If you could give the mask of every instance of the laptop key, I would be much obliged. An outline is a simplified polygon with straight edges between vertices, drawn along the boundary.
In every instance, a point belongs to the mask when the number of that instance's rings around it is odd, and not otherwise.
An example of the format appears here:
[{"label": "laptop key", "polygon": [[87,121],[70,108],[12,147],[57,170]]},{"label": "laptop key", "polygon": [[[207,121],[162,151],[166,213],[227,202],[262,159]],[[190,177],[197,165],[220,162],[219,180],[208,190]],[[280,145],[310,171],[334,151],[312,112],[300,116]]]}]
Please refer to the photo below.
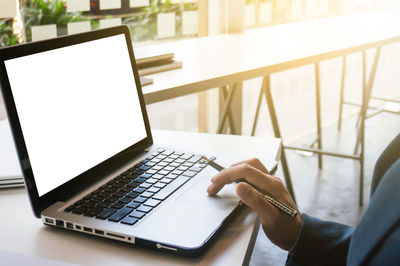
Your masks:
[{"label": "laptop key", "polygon": [[141,197],[149,198],[153,196],[155,194],[147,191],[143,193],[142,192]]},{"label": "laptop key", "polygon": [[170,173],[170,171],[162,170],[157,173],[161,175],[166,175]]},{"label": "laptop key", "polygon": [[185,153],[179,157],[186,160],[190,158],[195,154]]},{"label": "laptop key", "polygon": [[126,204],[130,202],[131,200],[132,202],[132,198],[128,197],[123,197],[119,199],[119,202]]},{"label": "laptop key", "polygon": [[83,213],[87,210],[87,208],[79,206],[80,207],[75,207],[72,211],[72,213],[76,214],[80,214],[79,215]]},{"label": "laptop key", "polygon": [[127,203],[126,207],[133,208],[134,209],[140,206],[141,204],[137,202],[132,202],[128,204]]},{"label": "laptop key", "polygon": [[141,205],[143,206],[141,206],[135,210],[142,212],[147,213],[149,213],[152,209],[152,207]]},{"label": "laptop key", "polygon": [[155,184],[157,181],[158,183],[158,180],[153,178],[149,178],[151,179],[146,180],[146,183]]},{"label": "laptop key", "polygon": [[165,199],[176,190],[185,183],[189,180],[189,177],[184,176],[180,176],[177,178],[163,189],[153,196],[153,198],[159,200],[163,200]]},{"label": "laptop key", "polygon": [[97,215],[96,218],[103,219],[103,220],[106,219],[117,211],[116,209],[112,208],[108,208],[104,210]]},{"label": "laptop key", "polygon": [[188,170],[196,172],[200,172],[202,169],[202,168],[194,166],[193,166]]},{"label": "laptop key", "polygon": [[158,170],[155,170],[151,169],[147,171],[148,174],[152,174],[152,175],[157,173]]},{"label": "laptop key", "polygon": [[116,209],[120,209],[125,206],[125,204],[120,202],[117,202],[113,204],[112,203],[111,207]]},{"label": "laptop key", "polygon": [[173,173],[169,174],[166,176],[164,177],[168,178],[173,179],[177,178],[178,175],[172,174]]},{"label": "laptop key", "polygon": [[196,175],[198,173],[193,171],[188,170],[182,174],[183,176],[192,177]]},{"label": "laptop key", "polygon": [[68,212],[72,211],[72,210],[75,206],[72,205],[68,207],[63,211]]},{"label": "laptop key", "polygon": [[155,174],[151,177],[155,179],[160,179],[164,177],[164,176],[159,174]]},{"label": "laptop key", "polygon": [[183,173],[183,171],[178,170],[174,170],[174,171],[170,173],[174,174],[179,175]]},{"label": "laptop key", "polygon": [[160,188],[160,189],[165,187],[166,185],[166,183],[159,182],[155,184],[154,187],[159,188]]},{"label": "laptop key", "polygon": [[139,183],[141,183],[145,181],[147,179],[145,178],[139,177],[135,179],[132,181]]},{"label": "laptop key", "polygon": [[84,212],[84,215],[89,217],[93,217],[102,211],[103,211],[104,208],[96,207],[89,209],[88,210]]},{"label": "laptop key", "polygon": [[179,158],[175,160],[174,163],[176,163],[181,164],[185,162],[185,160],[183,159]]},{"label": "laptop key", "polygon": [[166,178],[162,178],[164,179],[160,180],[160,182],[167,184],[168,184],[174,179]]},{"label": "laptop key", "polygon": [[157,188],[153,186],[153,187],[150,188],[146,191],[153,193],[157,193],[160,189],[161,188]]},{"label": "laptop key", "polygon": [[135,198],[141,193],[136,192],[130,192],[126,194],[126,196],[131,198]]},{"label": "laptop key", "polygon": [[146,179],[150,177],[151,175],[152,174],[144,173],[139,176],[141,178],[145,178]]},{"label": "laptop key", "polygon": [[168,166],[166,167],[162,170],[167,171],[169,172],[174,170],[176,168],[174,167]]},{"label": "laptop key", "polygon": [[139,187],[147,189],[148,188],[152,186],[152,184],[146,182],[139,185],[141,186]]},{"label": "laptop key", "polygon": [[198,162],[201,158],[202,157],[198,155],[194,155],[196,156],[192,156],[189,160],[188,158],[188,162],[194,163]]},{"label": "laptop key", "polygon": [[150,199],[148,200],[143,204],[147,206],[155,207],[162,202],[160,200]]},{"label": "laptop key", "polygon": [[141,187],[138,187],[132,190],[132,192],[134,192],[141,193],[145,191],[145,188]]},{"label": "laptop key", "polygon": [[135,217],[133,218],[141,219],[144,215],[145,217],[146,213],[137,211],[136,210],[129,214],[130,217]]},{"label": "laptop key", "polygon": [[150,167],[145,165],[143,165],[138,168],[141,170],[146,171],[150,169]]},{"label": "laptop key", "polygon": [[98,206],[102,208],[106,208],[110,206],[110,203],[106,202],[101,202],[96,205],[97,206]]},{"label": "laptop key", "polygon": [[131,210],[133,209],[125,207],[121,209],[115,213],[108,219],[109,221],[118,222],[123,218],[129,214],[129,213],[133,211]]},{"label": "laptop key", "polygon": [[158,171],[164,168],[162,167],[164,166],[158,165],[156,165],[154,166],[150,169]]},{"label": "laptop key", "polygon": [[123,224],[130,225],[134,225],[138,220],[139,219],[132,217],[128,216],[124,218],[121,222]]},{"label": "laptop key", "polygon": [[146,201],[148,199],[140,196],[136,198],[132,201],[142,203]]}]

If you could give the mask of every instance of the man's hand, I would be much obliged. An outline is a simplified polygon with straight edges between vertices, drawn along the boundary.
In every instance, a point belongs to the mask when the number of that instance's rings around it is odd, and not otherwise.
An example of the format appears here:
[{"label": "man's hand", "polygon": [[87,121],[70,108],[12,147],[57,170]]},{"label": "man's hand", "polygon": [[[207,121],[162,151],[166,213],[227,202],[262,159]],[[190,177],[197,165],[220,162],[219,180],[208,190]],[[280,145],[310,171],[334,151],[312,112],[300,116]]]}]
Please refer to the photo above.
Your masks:
[{"label": "man's hand", "polygon": [[[242,182],[236,186],[236,192],[242,201],[248,206],[254,210],[259,214],[264,231],[268,238],[275,244],[285,250],[291,250],[295,245],[301,230],[302,222],[302,217],[300,211],[294,220],[284,214],[266,200],[263,195],[246,183]],[[255,158],[235,164],[221,172],[211,179],[212,182],[207,191],[210,195],[214,195],[223,188],[224,184],[230,184],[237,179],[243,179],[269,193],[274,198],[283,202],[297,210],[297,208],[290,195],[279,178],[269,175],[267,170],[259,160]]]}]

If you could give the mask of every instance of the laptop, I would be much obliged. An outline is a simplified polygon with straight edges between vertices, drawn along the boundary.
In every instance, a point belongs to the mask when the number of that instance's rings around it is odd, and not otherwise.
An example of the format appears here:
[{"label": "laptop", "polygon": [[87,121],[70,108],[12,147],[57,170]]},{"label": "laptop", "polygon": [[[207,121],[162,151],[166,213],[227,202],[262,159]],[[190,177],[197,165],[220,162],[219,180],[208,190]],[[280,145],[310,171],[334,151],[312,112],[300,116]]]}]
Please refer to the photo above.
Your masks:
[{"label": "laptop", "polygon": [[[201,254],[227,222],[241,206],[232,186],[228,186],[216,197],[207,196],[206,189],[211,179],[217,172],[205,163],[195,151],[182,150],[177,147],[161,147],[153,140],[128,28],[124,26],[110,28],[0,49],[1,87],[23,176],[34,214],[46,225],[115,240],[184,256],[193,256]],[[215,155],[211,150],[206,156]]]}]

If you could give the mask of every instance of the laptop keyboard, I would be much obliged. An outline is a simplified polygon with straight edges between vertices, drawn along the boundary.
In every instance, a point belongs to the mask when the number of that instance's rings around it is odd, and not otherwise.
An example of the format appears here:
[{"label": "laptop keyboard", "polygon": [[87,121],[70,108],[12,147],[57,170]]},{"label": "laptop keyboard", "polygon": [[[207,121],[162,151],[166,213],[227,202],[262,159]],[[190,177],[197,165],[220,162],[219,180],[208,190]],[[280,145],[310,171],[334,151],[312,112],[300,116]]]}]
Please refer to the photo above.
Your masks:
[{"label": "laptop keyboard", "polygon": [[208,165],[199,155],[162,149],[159,149],[144,160],[137,164],[96,190],[66,208],[64,212],[71,212],[76,214],[114,222],[118,222],[128,225],[133,225],[149,213],[174,192]]}]

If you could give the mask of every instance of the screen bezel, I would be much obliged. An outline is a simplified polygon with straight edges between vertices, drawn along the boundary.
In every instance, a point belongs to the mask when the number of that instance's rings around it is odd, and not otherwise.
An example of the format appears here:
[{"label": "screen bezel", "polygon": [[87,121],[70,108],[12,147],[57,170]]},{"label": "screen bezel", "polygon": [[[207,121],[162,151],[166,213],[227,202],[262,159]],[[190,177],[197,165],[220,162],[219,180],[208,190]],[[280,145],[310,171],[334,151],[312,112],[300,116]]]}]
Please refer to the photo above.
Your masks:
[{"label": "screen bezel", "polygon": [[[115,27],[77,34],[41,41],[4,48],[0,50],[0,83],[4,101],[18,156],[25,183],[35,216],[40,217],[42,211],[51,205],[59,201],[62,201],[80,192],[102,178],[116,170],[143,152],[144,149],[153,144],[153,142],[148,117],[141,85],[128,27],[126,26]],[[87,42],[117,35],[124,33],[128,49],[139,100],[140,102],[147,137],[129,147],[63,184],[39,197],[24,138],[6,70],[4,61],[16,58]]]}]

